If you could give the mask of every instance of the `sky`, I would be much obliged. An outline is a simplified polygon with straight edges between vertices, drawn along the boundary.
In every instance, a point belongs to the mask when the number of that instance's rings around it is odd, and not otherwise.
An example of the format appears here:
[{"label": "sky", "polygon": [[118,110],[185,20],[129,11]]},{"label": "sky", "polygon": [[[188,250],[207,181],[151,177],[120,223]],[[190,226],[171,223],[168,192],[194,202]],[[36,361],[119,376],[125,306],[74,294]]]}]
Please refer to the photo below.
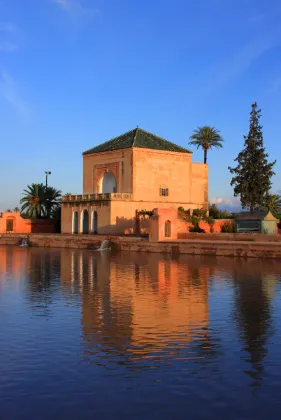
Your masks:
[{"label": "sky", "polygon": [[[187,148],[190,135],[200,125],[211,125],[220,130],[224,140],[224,149],[209,152],[209,198],[223,207],[234,207],[238,204],[230,184],[231,176],[228,169],[244,144],[243,135],[248,134],[250,105],[256,101],[261,109],[265,146],[271,160],[277,159],[272,191],[277,193],[281,188],[281,144],[279,124],[281,113],[281,4],[278,0],[125,0],[0,0],[0,211],[17,206],[27,184],[44,182],[46,170],[52,171],[49,183],[63,192],[82,193],[82,152],[92,147],[138,126]],[[203,152],[193,148],[193,161],[203,162]]]}]

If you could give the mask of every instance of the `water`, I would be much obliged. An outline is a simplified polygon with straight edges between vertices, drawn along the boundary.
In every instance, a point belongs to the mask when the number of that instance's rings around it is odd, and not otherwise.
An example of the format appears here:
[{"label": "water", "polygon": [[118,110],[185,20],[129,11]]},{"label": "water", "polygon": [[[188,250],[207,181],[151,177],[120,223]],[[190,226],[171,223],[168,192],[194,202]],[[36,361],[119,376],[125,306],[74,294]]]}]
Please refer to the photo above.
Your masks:
[{"label": "water", "polygon": [[280,356],[281,332],[280,278],[281,262],[190,257],[182,256],[176,259],[155,254],[111,254],[85,250],[52,250],[0,247],[0,420],[29,419],[218,419],[259,419],[280,418],[281,361]]},{"label": "water", "polygon": [[108,240],[103,240],[98,251],[102,251],[109,250],[111,246],[111,242]]}]

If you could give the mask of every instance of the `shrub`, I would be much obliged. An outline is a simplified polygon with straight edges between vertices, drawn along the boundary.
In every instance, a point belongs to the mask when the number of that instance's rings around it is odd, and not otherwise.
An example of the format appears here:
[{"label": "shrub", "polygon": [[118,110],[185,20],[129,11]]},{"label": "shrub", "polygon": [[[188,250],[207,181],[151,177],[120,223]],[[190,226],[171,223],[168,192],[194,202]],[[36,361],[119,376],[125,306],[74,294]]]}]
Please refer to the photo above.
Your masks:
[{"label": "shrub", "polygon": [[201,218],[202,217],[193,215],[191,218],[191,222],[193,226],[189,228],[189,230],[190,232],[205,233],[205,230],[201,229],[203,228],[200,228],[199,224],[201,220]]},{"label": "shrub", "polygon": [[200,228],[199,224],[198,226],[195,226],[189,227],[189,232],[204,233],[205,233],[205,230],[201,228]]},{"label": "shrub", "polygon": [[233,222],[224,222],[226,223],[221,224],[221,232],[224,233],[234,233],[236,231],[235,227],[235,223]]},{"label": "shrub", "polygon": [[213,217],[215,219],[230,219],[235,217],[234,215],[230,213],[226,210],[219,210],[216,204],[213,204],[209,205],[209,216]]}]

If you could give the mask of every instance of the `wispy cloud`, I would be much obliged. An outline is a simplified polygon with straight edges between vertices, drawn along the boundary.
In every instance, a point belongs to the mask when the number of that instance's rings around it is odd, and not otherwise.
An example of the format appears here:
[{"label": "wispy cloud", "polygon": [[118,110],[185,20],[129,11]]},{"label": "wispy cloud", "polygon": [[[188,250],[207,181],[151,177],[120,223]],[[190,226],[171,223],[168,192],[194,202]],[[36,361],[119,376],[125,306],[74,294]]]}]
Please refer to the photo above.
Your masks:
[{"label": "wispy cloud", "polygon": [[67,10],[71,9],[72,5],[72,2],[69,0],[53,0],[53,2],[57,4],[62,7],[62,8]]},{"label": "wispy cloud", "polygon": [[19,93],[15,82],[13,78],[6,72],[2,72],[0,82],[0,91],[2,95],[14,109],[24,117],[28,117],[30,114],[30,109],[28,105],[24,100]]},{"label": "wispy cloud", "polygon": [[0,22],[0,31],[2,32],[13,33],[17,32],[17,26],[10,22]]},{"label": "wispy cloud", "polygon": [[217,204],[218,207],[222,209],[226,209],[234,211],[239,210],[241,207],[240,199],[237,197],[214,197],[216,198],[211,198],[210,201],[211,204]]},{"label": "wispy cloud", "polygon": [[277,79],[276,79],[273,84],[273,91],[276,91],[280,89],[281,87],[281,77]]},{"label": "wispy cloud", "polygon": [[0,51],[3,51],[10,52],[14,51],[18,49],[18,46],[15,44],[10,42],[4,41],[0,41]]},{"label": "wispy cloud", "polygon": [[248,44],[243,47],[236,53],[221,67],[220,71],[217,76],[216,83],[220,85],[225,83],[243,73],[249,69],[252,64],[264,54],[274,48],[280,45],[281,41],[281,34],[279,30],[278,33],[271,34],[260,39],[255,42]]},{"label": "wispy cloud", "polygon": [[17,31],[17,27],[13,24],[9,22],[0,22],[0,51],[7,52],[12,52],[18,50],[18,45],[10,38],[15,38]]},{"label": "wispy cloud", "polygon": [[98,8],[85,6],[81,1],[75,0],[51,0],[51,1],[59,6],[65,11],[72,15],[77,17],[92,18],[96,17],[100,14],[100,10]]}]

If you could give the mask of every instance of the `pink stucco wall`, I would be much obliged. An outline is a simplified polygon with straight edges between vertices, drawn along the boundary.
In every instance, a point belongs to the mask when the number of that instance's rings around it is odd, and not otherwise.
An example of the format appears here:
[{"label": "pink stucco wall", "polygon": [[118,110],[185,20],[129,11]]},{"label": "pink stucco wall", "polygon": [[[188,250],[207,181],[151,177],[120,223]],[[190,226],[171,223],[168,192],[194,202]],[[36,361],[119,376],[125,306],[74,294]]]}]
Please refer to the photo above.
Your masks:
[{"label": "pink stucco wall", "polygon": [[[153,215],[150,220],[149,231],[149,235],[150,241],[155,241],[183,239],[190,235],[189,228],[192,227],[192,223],[183,220],[178,217],[178,209],[153,209]],[[231,223],[234,221],[230,219],[216,219],[213,228],[214,233],[218,233],[221,232],[221,225],[225,223]],[[165,224],[167,221],[171,221],[171,234],[168,238],[165,234]],[[206,233],[210,233],[210,226],[208,223],[201,221],[200,226]]]},{"label": "pink stucco wall", "polygon": [[36,220],[26,219],[22,218],[19,212],[2,212],[0,219],[0,234],[7,233],[7,221],[12,220],[13,222],[13,229],[11,233],[55,233],[55,222],[52,220]]}]

